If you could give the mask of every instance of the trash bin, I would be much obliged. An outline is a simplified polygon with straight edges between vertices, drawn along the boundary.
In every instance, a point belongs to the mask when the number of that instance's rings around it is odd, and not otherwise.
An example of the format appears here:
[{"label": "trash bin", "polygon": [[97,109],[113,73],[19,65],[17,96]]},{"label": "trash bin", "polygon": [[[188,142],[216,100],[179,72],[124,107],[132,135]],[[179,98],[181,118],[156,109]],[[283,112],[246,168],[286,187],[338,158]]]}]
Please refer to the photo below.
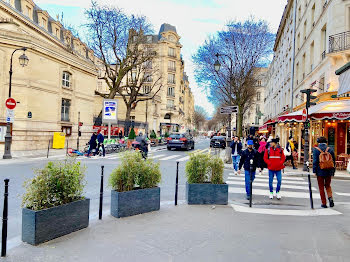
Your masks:
[{"label": "trash bin", "polygon": [[59,132],[54,132],[53,139],[53,144],[52,148],[55,149],[63,149],[65,146],[65,133]]}]

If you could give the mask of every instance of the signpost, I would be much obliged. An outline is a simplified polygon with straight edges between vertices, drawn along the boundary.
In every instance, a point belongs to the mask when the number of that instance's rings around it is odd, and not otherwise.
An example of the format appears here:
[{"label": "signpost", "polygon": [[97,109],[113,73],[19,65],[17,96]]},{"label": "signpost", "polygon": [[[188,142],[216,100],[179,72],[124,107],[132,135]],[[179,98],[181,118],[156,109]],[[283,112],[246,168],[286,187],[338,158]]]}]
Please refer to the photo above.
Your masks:
[{"label": "signpost", "polygon": [[302,114],[302,121],[305,122],[306,122],[307,118],[307,112],[306,108],[304,108]]},{"label": "signpost", "polygon": [[225,107],[221,107],[220,110],[220,114],[227,114],[238,113],[238,106],[227,106]]},{"label": "signpost", "polygon": [[118,106],[117,100],[113,99],[104,99],[103,102],[103,109],[102,122],[108,124],[108,139],[110,139],[111,133],[111,124],[117,124],[118,120],[118,111],[117,104]]},{"label": "signpost", "polygon": [[8,98],[5,103],[6,107],[7,108],[11,110],[15,109],[16,105],[16,103],[15,99],[11,98]]}]

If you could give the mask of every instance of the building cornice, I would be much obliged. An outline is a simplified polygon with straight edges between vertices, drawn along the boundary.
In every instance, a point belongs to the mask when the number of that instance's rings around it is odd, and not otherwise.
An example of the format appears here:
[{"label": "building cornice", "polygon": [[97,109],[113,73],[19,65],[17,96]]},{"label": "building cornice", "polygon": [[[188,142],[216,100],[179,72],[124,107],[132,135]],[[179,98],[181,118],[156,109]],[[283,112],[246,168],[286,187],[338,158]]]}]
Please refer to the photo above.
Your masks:
[{"label": "building cornice", "polygon": [[278,29],[274,46],[274,49],[272,50],[276,51],[277,49],[277,47],[281,37],[284,30],[285,25],[288,17],[288,15],[292,6],[293,0],[288,0],[288,2],[286,6],[285,7],[280,24]]}]

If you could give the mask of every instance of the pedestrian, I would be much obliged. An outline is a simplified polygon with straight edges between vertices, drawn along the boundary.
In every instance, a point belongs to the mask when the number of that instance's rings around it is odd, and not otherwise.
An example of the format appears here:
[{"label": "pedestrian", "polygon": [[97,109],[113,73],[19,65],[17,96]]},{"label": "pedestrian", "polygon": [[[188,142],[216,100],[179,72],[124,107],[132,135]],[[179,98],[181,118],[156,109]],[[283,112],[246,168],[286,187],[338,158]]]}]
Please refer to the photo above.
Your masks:
[{"label": "pedestrian", "polygon": [[260,138],[256,137],[254,139],[254,149],[257,150],[258,150],[260,146],[259,143],[259,139]]},{"label": "pedestrian", "polygon": [[105,150],[104,141],[104,137],[102,133],[100,131],[97,136],[98,148],[98,149],[102,147],[103,153],[103,157],[105,157]]},{"label": "pedestrian", "polygon": [[119,139],[122,139],[123,138],[123,134],[122,130],[120,130],[119,135]]},{"label": "pedestrian", "polygon": [[277,177],[277,181],[276,196],[279,201],[281,198],[281,196],[280,192],[282,180],[282,174],[281,170],[284,169],[285,156],[282,149],[278,146],[278,140],[279,139],[275,138],[270,141],[270,147],[266,150],[264,156],[264,160],[267,165],[267,167],[269,171],[269,187],[270,193],[268,198],[273,199],[274,195],[273,190],[273,181],[275,175]]},{"label": "pedestrian", "polygon": [[146,159],[148,154],[148,144],[145,137],[144,137],[142,132],[140,132],[138,136],[137,138],[136,136],[136,140],[139,144],[139,145],[143,158]]},{"label": "pedestrian", "polygon": [[238,138],[238,136],[235,136],[233,141],[231,142],[230,146],[232,150],[232,154],[231,152],[232,157],[234,172],[236,176],[237,174],[238,168],[240,160],[240,156],[242,152],[242,145]]},{"label": "pedestrian", "polygon": [[294,159],[293,154],[295,150],[295,146],[293,140],[293,138],[294,137],[290,136],[285,149],[284,152],[284,153],[286,157],[286,161],[289,160],[290,160],[292,165],[293,169],[297,169],[294,164]]},{"label": "pedestrian", "polygon": [[87,153],[87,157],[90,157],[90,153],[93,152],[93,155],[95,155],[97,144],[96,140],[97,138],[97,133],[98,132],[94,131],[90,139],[89,144],[89,148]]},{"label": "pedestrian", "polygon": [[267,142],[266,142],[264,137],[262,137],[260,143],[259,142],[258,155],[259,160],[258,164],[261,171],[260,170],[260,175],[265,167],[266,169],[267,167],[267,166],[264,160],[264,156],[266,149]]},{"label": "pedestrian", "polygon": [[[241,157],[240,159],[238,172],[240,173],[240,169],[244,166],[245,178],[246,197],[248,201],[251,197],[250,193],[251,191],[250,186],[251,178],[253,183],[255,177],[256,169],[258,166],[258,152],[253,148],[254,144],[254,140],[248,140],[247,143],[247,149],[246,149],[241,153]],[[251,160],[253,160],[252,167],[251,166]]]},{"label": "pedestrian", "polygon": [[316,175],[318,183],[320,195],[322,203],[321,208],[327,208],[327,203],[325,193],[325,189],[326,189],[330,207],[334,207],[334,203],[332,193],[331,183],[332,177],[335,173],[335,157],[334,150],[327,145],[327,139],[324,137],[319,137],[317,140],[318,146],[313,149],[313,173]]}]

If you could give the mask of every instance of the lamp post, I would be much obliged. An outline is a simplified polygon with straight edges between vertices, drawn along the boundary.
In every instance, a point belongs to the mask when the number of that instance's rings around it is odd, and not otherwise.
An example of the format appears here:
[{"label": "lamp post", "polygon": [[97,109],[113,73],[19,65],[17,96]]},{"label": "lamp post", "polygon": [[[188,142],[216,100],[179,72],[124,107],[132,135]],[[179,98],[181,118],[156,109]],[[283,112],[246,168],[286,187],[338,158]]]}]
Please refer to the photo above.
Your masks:
[{"label": "lamp post", "polygon": [[[22,67],[24,67],[28,65],[29,60],[27,56],[25,55],[25,51],[28,49],[25,47],[21,47],[23,48],[16,49],[12,52],[10,62],[9,81],[9,98],[11,98],[12,83],[13,65],[13,56],[16,51],[21,51],[22,49],[23,53],[19,58],[19,62]],[[12,137],[11,132],[11,125],[8,121],[7,126],[5,138],[5,149],[3,157],[3,159],[12,159],[11,150]]]},{"label": "lamp post", "polygon": [[[214,68],[217,73],[220,71],[221,67],[221,65],[219,61],[219,56],[223,56],[229,58],[230,62],[230,67],[229,86],[229,105],[232,106],[232,88],[233,76],[232,78],[233,72],[233,61],[231,57],[225,54],[221,54],[217,53],[215,56],[217,57],[217,59],[214,64]],[[232,159],[230,156],[230,147],[232,135],[231,131],[232,129],[231,120],[232,122],[232,114],[230,114],[230,119],[228,129],[228,136],[226,150],[226,162],[231,163]],[[236,118],[236,126],[237,124],[237,116]],[[237,126],[236,128],[236,133],[237,131]]]}]

